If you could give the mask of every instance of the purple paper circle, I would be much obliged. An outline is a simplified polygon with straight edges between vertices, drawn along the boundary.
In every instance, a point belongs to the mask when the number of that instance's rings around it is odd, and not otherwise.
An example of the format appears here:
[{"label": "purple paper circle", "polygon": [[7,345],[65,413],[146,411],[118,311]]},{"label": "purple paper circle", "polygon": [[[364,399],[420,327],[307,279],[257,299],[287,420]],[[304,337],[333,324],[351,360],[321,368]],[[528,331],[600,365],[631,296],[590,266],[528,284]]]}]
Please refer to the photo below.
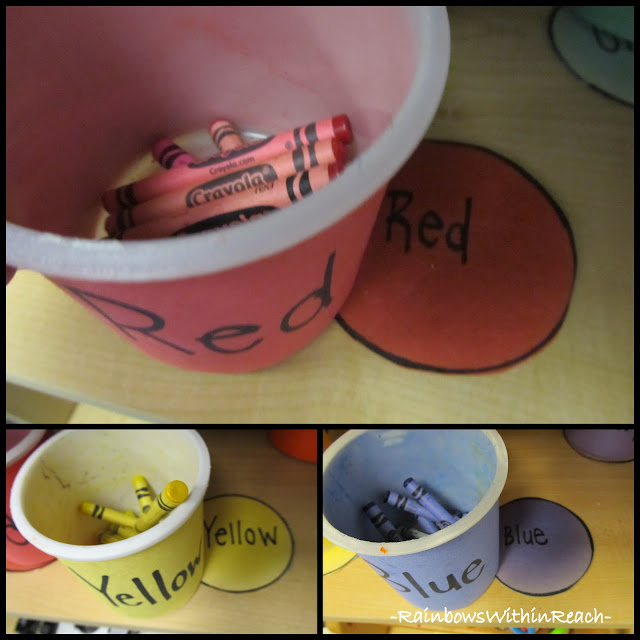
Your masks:
[{"label": "purple paper circle", "polygon": [[593,556],[593,540],[585,523],[574,513],[558,503],[540,498],[519,498],[500,507],[500,565],[496,577],[509,588],[528,595],[543,596],[556,594],[567,590],[577,583],[587,571]]}]

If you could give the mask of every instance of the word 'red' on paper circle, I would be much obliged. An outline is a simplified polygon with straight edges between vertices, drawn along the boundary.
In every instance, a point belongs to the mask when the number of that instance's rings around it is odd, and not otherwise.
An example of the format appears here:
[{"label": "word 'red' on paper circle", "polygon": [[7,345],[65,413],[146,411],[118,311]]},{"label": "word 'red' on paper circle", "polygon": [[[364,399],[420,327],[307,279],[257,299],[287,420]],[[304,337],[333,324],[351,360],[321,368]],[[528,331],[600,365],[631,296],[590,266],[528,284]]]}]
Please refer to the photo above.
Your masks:
[{"label": "word 'red' on paper circle", "polygon": [[543,348],[558,331],[566,315],[575,278],[576,256],[571,229],[562,211],[536,180],[511,161],[486,149],[472,145],[440,141],[423,141],[399,173],[390,182],[352,292],[336,319],[350,335],[387,359],[408,367],[442,372],[463,373],[487,372],[513,365]]}]

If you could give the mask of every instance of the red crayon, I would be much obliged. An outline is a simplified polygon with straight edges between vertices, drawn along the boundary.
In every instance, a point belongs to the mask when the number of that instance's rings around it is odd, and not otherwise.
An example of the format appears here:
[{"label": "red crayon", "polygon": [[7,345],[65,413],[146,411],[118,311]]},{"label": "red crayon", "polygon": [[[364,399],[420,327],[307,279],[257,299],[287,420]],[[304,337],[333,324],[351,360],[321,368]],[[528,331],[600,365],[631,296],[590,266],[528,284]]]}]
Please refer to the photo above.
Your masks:
[{"label": "red crayon", "polygon": [[214,143],[221,152],[233,151],[244,147],[245,143],[239,133],[231,122],[219,119],[213,122],[208,129]]},{"label": "red crayon", "polygon": [[266,188],[258,188],[253,192],[244,192],[198,207],[183,215],[161,218],[124,230],[121,236],[123,240],[158,238],[199,232],[246,221],[253,217],[260,216],[295,202],[318,190],[340,173],[336,165],[316,167],[274,182]]},{"label": "red crayon", "polygon": [[186,151],[172,140],[168,138],[162,138],[153,145],[152,152],[153,157],[163,168],[168,169],[184,166],[193,162],[197,162],[197,159]]},{"label": "red crayon", "polygon": [[347,145],[353,138],[351,127],[347,115],[340,115],[275,135],[237,150],[222,154],[166,172],[155,174],[133,183],[106,192],[103,196],[103,203],[107,211],[114,213],[121,209],[130,207],[168,192],[205,180],[210,177],[223,175],[260,162],[266,159],[301,146],[334,137]]},{"label": "red crayon", "polygon": [[163,217],[186,214],[193,208],[247,191],[253,192],[257,187],[266,185],[280,179],[320,165],[336,164],[340,172],[343,168],[346,157],[345,145],[333,138],[301,147],[269,159],[261,163],[207,181],[176,190],[119,212],[108,217],[104,227],[110,234]]}]

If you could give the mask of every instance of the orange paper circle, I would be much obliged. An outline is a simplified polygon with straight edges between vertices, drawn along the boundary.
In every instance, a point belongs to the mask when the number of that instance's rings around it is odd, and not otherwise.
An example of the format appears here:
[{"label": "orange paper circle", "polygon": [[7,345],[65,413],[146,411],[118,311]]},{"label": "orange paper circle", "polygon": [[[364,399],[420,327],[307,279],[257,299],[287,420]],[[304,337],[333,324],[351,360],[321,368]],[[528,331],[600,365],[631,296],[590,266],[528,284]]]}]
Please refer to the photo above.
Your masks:
[{"label": "orange paper circle", "polygon": [[337,319],[350,335],[380,355],[404,366],[443,372],[466,373],[491,371],[517,363],[545,346],[558,331],[566,315],[575,277],[576,255],[570,225],[558,205],[532,176],[508,159],[476,145],[424,140],[404,167],[390,182],[353,290]]}]

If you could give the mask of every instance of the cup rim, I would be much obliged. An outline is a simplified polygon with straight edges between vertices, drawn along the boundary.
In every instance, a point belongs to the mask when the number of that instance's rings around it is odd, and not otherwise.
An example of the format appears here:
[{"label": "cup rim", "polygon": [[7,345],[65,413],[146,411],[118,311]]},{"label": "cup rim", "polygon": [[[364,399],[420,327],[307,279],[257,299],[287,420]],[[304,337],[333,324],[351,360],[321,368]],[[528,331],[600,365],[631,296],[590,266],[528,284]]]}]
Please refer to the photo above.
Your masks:
[{"label": "cup rim", "polygon": [[39,443],[46,433],[46,429],[32,429],[29,434],[28,434],[12,447],[6,450],[6,467],[10,466],[31,451]]},{"label": "cup rim", "polygon": [[[291,248],[328,229],[356,209],[392,178],[414,151],[435,114],[443,93],[448,73],[450,56],[450,31],[446,7],[407,6],[408,19],[416,37],[416,69],[411,85],[403,103],[389,126],[373,144],[345,168],[344,172],[310,199],[304,199],[269,216],[252,221],[250,225],[235,225],[228,228],[180,237],[143,240],[98,242],[92,239],[70,237],[35,230],[6,221],[7,248],[6,263],[14,267],[31,269],[49,276],[96,281],[140,282],[170,280],[212,274],[255,262]],[[166,260],[169,250],[173,258]]]},{"label": "cup rim", "polygon": [[19,531],[29,542],[42,551],[59,559],[83,562],[96,562],[112,560],[132,555],[152,547],[171,535],[187,522],[202,502],[207,489],[210,475],[210,455],[205,442],[196,430],[176,430],[192,443],[197,454],[199,467],[195,482],[186,501],[174,510],[171,518],[167,517],[146,531],[130,538],[108,544],[96,545],[75,545],[56,541],[40,533],[27,519],[21,506],[23,485],[26,477],[45,453],[59,441],[78,430],[68,429],[55,435],[35,451],[27,460],[18,473],[12,488],[10,501],[12,517]]},{"label": "cup rim", "polygon": [[[407,555],[437,548],[461,536],[478,523],[497,503],[506,482],[508,467],[508,457],[506,448],[501,437],[495,429],[479,429],[487,437],[492,445],[496,455],[496,470],[493,480],[486,493],[469,513],[453,524],[427,537],[401,542],[374,542],[361,540],[341,532],[330,523],[323,512],[323,536],[338,546],[355,552],[360,555],[386,557]],[[347,444],[373,429],[353,429],[342,436],[328,447],[323,456],[323,477],[331,462]]]}]

